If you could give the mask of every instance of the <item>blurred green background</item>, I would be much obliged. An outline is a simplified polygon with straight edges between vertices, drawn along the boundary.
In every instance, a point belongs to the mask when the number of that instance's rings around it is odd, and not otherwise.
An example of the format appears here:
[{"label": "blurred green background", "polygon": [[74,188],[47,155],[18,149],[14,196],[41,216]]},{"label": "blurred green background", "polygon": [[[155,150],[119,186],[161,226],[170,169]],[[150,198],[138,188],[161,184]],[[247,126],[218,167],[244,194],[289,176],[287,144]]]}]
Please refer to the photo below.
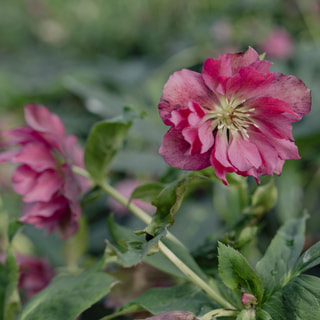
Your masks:
[{"label": "blurred green background", "polygon": [[[121,114],[125,105],[146,113],[146,117],[135,123],[123,149],[113,163],[114,180],[126,177],[156,179],[165,173],[168,167],[157,153],[162,136],[167,129],[159,117],[157,107],[164,83],[173,72],[185,67],[200,71],[204,59],[217,56],[222,53],[243,51],[252,46],[261,53],[266,52],[266,59],[273,61],[272,70],[299,77],[311,88],[313,101],[312,112],[299,123],[294,124],[294,134],[303,160],[286,162],[282,176],[275,179],[279,190],[279,197],[276,208],[268,217],[271,226],[270,235],[274,233],[277,226],[289,218],[298,216],[306,208],[310,214],[308,233],[310,242],[320,239],[320,126],[320,2],[315,0],[220,0],[107,0],[2,0],[0,6],[0,131],[23,123],[23,106],[28,103],[36,103],[48,106],[51,111],[60,115],[68,131],[79,136],[80,142],[84,143],[91,127],[96,121]],[[215,230],[212,204],[209,200],[193,202],[183,208],[189,218],[188,228],[183,228],[177,222],[177,233],[188,242],[194,246]],[[99,204],[86,209],[94,231],[90,244],[91,252],[98,252],[104,245],[105,222],[101,223],[95,212],[104,212],[105,200],[101,200]],[[3,198],[10,191],[10,177],[6,166],[1,168],[1,182]],[[60,261],[56,253],[46,250],[46,245],[35,240],[39,251],[47,252],[52,261]],[[19,216],[17,201],[6,200],[7,210],[13,215]],[[222,188],[218,195],[230,199],[229,190]],[[39,234],[29,231],[30,239],[41,239]],[[213,221],[212,225],[204,223],[209,215]]]}]

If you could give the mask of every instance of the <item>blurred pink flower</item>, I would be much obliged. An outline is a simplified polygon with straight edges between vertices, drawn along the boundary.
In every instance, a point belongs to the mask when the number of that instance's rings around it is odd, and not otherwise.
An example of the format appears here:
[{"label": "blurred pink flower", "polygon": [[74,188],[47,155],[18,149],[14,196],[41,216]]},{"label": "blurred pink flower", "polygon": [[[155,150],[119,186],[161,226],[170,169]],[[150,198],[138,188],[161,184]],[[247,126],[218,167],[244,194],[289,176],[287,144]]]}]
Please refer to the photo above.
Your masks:
[{"label": "blurred pink flower", "polygon": [[[140,184],[137,180],[131,179],[125,179],[115,184],[115,189],[125,197],[129,199],[130,199],[132,193]],[[108,197],[108,203],[110,207],[111,210],[117,215],[122,216],[126,216],[131,214],[127,207],[123,205],[116,200],[112,197]],[[150,204],[139,199],[133,199],[130,201],[141,209],[150,214],[153,214],[156,210],[156,208]]]},{"label": "blurred pink flower", "polygon": [[[32,296],[40,291],[46,287],[54,276],[54,271],[46,259],[29,256],[19,253],[15,255],[17,263],[19,266],[19,276],[18,287],[24,301],[29,300]],[[5,264],[5,260],[6,258],[5,254],[1,254],[0,259],[0,263]]]},{"label": "blurred pink flower", "polygon": [[299,158],[298,151],[292,136],[292,122],[297,121],[310,111],[311,103],[310,91],[301,80],[295,77],[269,71],[271,63],[260,59],[255,49],[250,48],[243,53],[221,55],[218,59],[207,59],[204,64],[202,74],[184,69],[173,74],[169,79],[164,87],[159,107],[160,115],[165,124],[171,127],[164,136],[159,152],[169,165],[186,170],[200,170],[210,166],[214,167],[216,175],[227,185],[226,174],[231,171],[243,176],[253,176],[258,182],[258,176],[265,175],[280,174],[285,160]]},{"label": "blurred pink flower", "polygon": [[20,221],[31,224],[38,228],[47,228],[51,232],[57,228],[65,239],[74,234],[78,228],[78,223],[81,213],[81,208],[79,202],[79,195],[88,189],[88,180],[72,173],[72,164],[84,168],[83,159],[83,150],[78,146],[76,137],[71,135],[67,136],[63,124],[57,115],[53,115],[45,106],[27,105],[25,109],[26,126],[4,132],[2,136],[6,139],[4,146],[9,147],[13,146],[18,148],[11,149],[0,154],[0,162],[21,163],[12,176],[14,190],[23,196],[24,206]]},{"label": "blurred pink flower", "polygon": [[291,35],[284,29],[279,27],[273,30],[262,44],[261,46],[261,50],[266,53],[267,56],[270,57],[277,59],[286,59],[290,57],[293,53],[294,48],[293,43],[293,41]]}]

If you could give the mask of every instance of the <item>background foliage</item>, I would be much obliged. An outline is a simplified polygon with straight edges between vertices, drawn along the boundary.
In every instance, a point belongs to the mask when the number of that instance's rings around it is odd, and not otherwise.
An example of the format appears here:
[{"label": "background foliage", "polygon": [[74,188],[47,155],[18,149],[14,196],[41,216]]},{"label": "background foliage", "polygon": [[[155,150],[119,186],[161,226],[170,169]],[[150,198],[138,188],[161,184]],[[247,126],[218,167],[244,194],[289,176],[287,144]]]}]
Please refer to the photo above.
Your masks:
[{"label": "background foliage", "polygon": [[[163,182],[170,181],[175,174],[175,170],[169,169],[157,152],[163,134],[166,130],[158,115],[157,106],[164,84],[171,73],[182,68],[189,68],[199,71],[205,59],[227,52],[245,51],[249,45],[263,53],[265,41],[269,34],[279,27],[286,29],[291,37],[293,48],[292,53],[284,59],[267,54],[265,58],[274,62],[272,70],[294,75],[302,79],[312,91],[313,104],[311,113],[294,126],[294,133],[302,161],[287,161],[281,177],[274,177],[278,190],[278,199],[275,207],[266,216],[256,245],[246,249],[252,260],[259,257],[280,225],[290,218],[298,217],[304,209],[311,215],[307,222],[307,247],[319,240],[320,210],[319,202],[320,174],[320,129],[318,123],[320,116],[320,3],[315,0],[263,0],[257,1],[161,0],[71,0],[67,1],[25,0],[12,1],[2,0],[0,14],[0,130],[5,130],[23,122],[23,105],[32,102],[47,105],[51,111],[60,115],[70,133],[77,134],[83,145],[91,127],[95,122],[121,114],[124,106],[129,106],[146,116],[135,121],[123,148],[116,157],[109,177],[113,183],[125,178],[132,178],[147,182],[159,179]],[[238,189],[215,186],[214,190],[207,188],[191,194],[183,204],[175,216],[176,222],[171,230],[190,250],[195,250],[204,243],[205,238],[213,239],[217,236],[222,225],[228,225],[241,214],[244,201]],[[87,230],[83,231],[89,238],[77,252],[71,240],[66,247],[54,234],[43,239],[44,233],[27,226],[15,239],[14,247],[24,252],[48,257],[52,265],[59,270],[72,267],[77,263],[84,264],[103,252],[106,238],[111,239],[106,227],[106,220],[111,211],[106,198],[97,194],[95,203],[84,200],[84,215],[88,223]],[[8,221],[20,216],[19,198],[10,190],[10,166],[2,165],[0,180],[2,205],[0,226],[2,237]],[[131,216],[115,218],[125,225],[137,229],[144,227]],[[255,183],[249,179],[249,189],[254,189]],[[310,271],[319,276],[319,270],[315,268]]]}]

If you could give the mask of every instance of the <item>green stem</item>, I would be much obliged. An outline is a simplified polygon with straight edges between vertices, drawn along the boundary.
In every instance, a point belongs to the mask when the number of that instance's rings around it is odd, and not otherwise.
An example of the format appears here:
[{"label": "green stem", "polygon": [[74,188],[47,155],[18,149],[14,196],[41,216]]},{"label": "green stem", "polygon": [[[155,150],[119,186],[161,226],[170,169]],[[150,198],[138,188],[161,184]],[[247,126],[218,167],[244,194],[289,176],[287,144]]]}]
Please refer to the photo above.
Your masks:
[{"label": "green stem", "polygon": [[[204,291],[215,301],[220,305],[225,308],[233,308],[233,306],[226,300],[215,291],[202,279],[186,265],[182,261],[161,241],[159,241],[159,248],[162,253],[182,272],[196,285]],[[140,219],[147,224],[151,223],[152,218],[148,214],[138,207],[132,203],[115,189],[111,186],[104,182],[101,182],[99,185],[105,192],[127,207],[128,209]],[[89,174],[84,170],[78,167],[73,167],[74,172],[88,178],[90,178]],[[168,233],[168,238],[169,236],[172,240],[179,241],[172,234]]]},{"label": "green stem", "polygon": [[204,291],[216,302],[223,307],[228,308],[232,308],[233,306],[217,293],[202,279],[186,265],[161,241],[159,241],[158,245],[161,252],[185,274],[192,282],[198,286]]},{"label": "green stem", "polygon": [[216,309],[209,312],[201,317],[200,316],[200,320],[211,320],[217,317],[225,317],[236,316],[239,312],[240,311],[229,309]]}]

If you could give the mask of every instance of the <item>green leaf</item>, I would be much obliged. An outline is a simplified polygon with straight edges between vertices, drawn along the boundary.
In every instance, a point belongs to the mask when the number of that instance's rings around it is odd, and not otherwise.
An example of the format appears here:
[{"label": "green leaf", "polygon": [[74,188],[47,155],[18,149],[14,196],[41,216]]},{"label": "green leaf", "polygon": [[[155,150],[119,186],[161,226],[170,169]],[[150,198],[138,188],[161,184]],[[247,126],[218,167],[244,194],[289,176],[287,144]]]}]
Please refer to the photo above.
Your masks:
[{"label": "green leaf", "polygon": [[257,310],[257,314],[256,318],[259,320],[273,320],[271,316],[264,310],[260,309],[261,310]]},{"label": "green leaf", "polygon": [[8,232],[9,242],[11,242],[14,237],[19,230],[23,227],[24,223],[21,222],[17,220],[16,220],[9,223]]},{"label": "green leaf", "polygon": [[138,187],[133,191],[131,195],[131,199],[138,199],[150,202],[154,200],[159,194],[163,189],[164,187],[162,184],[158,183],[148,183]]},{"label": "green leaf", "polygon": [[[176,277],[179,277],[188,280],[188,278],[166,257],[160,252],[150,255],[148,255],[148,251],[152,246],[157,244],[158,239],[163,235],[161,234],[147,242],[144,234],[138,235],[128,228],[115,223],[113,217],[109,217],[108,222],[108,226],[113,243],[107,242],[107,247],[106,251],[107,257],[107,261],[116,261],[123,266],[127,267],[135,265],[141,262],[142,260],[151,265],[163,271]],[[178,257],[193,270],[205,278],[205,276],[195,262],[187,249],[182,244],[175,241],[165,238],[161,240],[167,245],[169,249],[173,250]]]},{"label": "green leaf", "polygon": [[24,307],[16,320],[61,320],[74,320],[85,310],[98,301],[108,293],[112,284],[112,279],[107,273],[87,271],[74,276],[64,275],[54,278],[50,285],[33,297]]},{"label": "green leaf", "polygon": [[218,307],[201,289],[194,285],[190,284],[182,284],[174,287],[162,288],[154,288],[150,289],[129,304],[133,303],[143,307],[146,310],[153,314],[159,314],[164,312],[180,310],[191,312],[198,316],[200,316]]},{"label": "green leaf", "polygon": [[[0,293],[1,301],[2,306],[3,304],[3,311],[0,316],[0,319],[9,320],[13,320],[16,316],[20,310],[21,306],[20,305],[20,299],[17,288],[18,284],[19,276],[19,267],[17,263],[14,255],[10,249],[7,252],[6,262],[4,271],[1,264],[1,281],[4,285],[0,287],[5,290]],[[2,279],[3,274],[5,277],[5,279]]]},{"label": "green leaf", "polygon": [[236,320],[256,320],[256,313],[254,309],[249,309],[247,310],[242,310],[237,317]]},{"label": "green leaf", "polygon": [[258,186],[254,193],[252,197],[252,205],[251,212],[256,215],[260,216],[264,213],[269,211],[270,210],[274,207],[277,201],[278,194],[277,189],[274,183],[274,179],[271,179],[268,183],[264,185]]},{"label": "green leaf", "polygon": [[320,242],[318,242],[315,244],[306,251],[300,257],[294,269],[294,273],[296,274],[300,274],[308,270],[309,269],[314,267],[320,264]]},{"label": "green leaf", "polygon": [[304,240],[305,224],[307,216],[305,214],[302,218],[289,221],[279,229],[276,235],[269,246],[265,254],[257,264],[256,269],[262,280],[265,291],[266,299],[276,290],[282,287],[289,282],[292,276],[292,271],[297,262],[304,245]]},{"label": "green leaf", "polygon": [[179,208],[181,204],[186,193],[199,184],[209,180],[205,176],[191,175],[178,180],[173,182],[164,188],[154,200],[152,204],[158,208],[151,222],[145,230],[145,232],[154,236],[157,234],[158,230],[164,227],[164,226],[169,227],[174,223],[174,219],[173,215]]},{"label": "green leaf", "polygon": [[292,280],[287,285],[274,295],[263,305],[263,309],[267,311],[271,315],[272,319],[281,320],[298,320],[302,319],[315,320],[319,320],[320,310],[320,278],[308,275],[301,275]]},{"label": "green leaf", "polygon": [[122,147],[125,138],[135,116],[129,113],[120,118],[117,118],[97,123],[92,129],[86,142],[84,159],[86,168],[94,180],[99,184],[104,178],[106,170],[110,164],[118,150]]},{"label": "green leaf", "polygon": [[107,241],[106,256],[107,254],[107,261],[116,261],[125,267],[130,267],[135,265],[141,262],[146,255],[153,251],[154,247],[157,247],[158,241],[166,234],[166,230],[164,229],[155,237],[149,241],[146,240],[144,234],[137,235],[131,230],[115,223],[113,218],[111,215],[108,219],[108,225],[109,231],[113,241],[113,243]]},{"label": "green leaf", "polygon": [[253,269],[242,254],[231,247],[225,245],[219,242],[218,254],[219,252],[219,271],[221,278],[225,284],[227,286],[233,290],[238,289],[240,287],[244,290],[249,292],[255,296],[259,302],[261,301],[263,296],[263,288],[261,280],[257,273]]}]

